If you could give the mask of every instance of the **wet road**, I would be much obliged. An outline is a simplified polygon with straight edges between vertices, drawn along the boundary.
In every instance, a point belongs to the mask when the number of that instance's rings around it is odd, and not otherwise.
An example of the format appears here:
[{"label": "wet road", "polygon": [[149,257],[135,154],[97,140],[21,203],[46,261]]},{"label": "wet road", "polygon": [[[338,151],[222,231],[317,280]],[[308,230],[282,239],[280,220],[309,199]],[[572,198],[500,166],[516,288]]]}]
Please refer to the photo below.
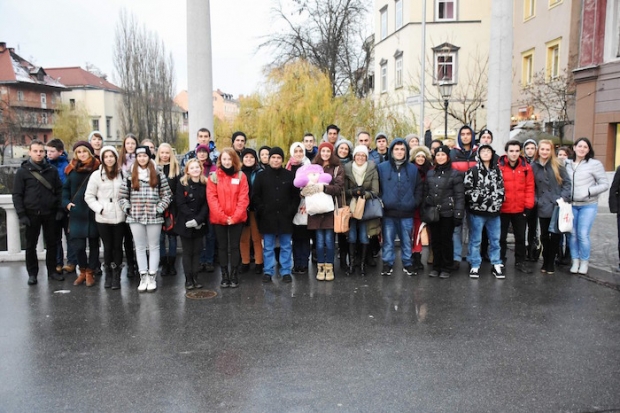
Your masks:
[{"label": "wet road", "polygon": [[[104,290],[100,282],[94,288],[74,287],[71,279],[61,283],[41,280],[38,286],[27,287],[25,267],[18,264],[3,264],[0,273],[0,412],[62,411],[77,412],[333,412],[584,412],[620,410],[620,292],[562,272],[551,276],[514,274],[510,265],[506,281],[494,280],[485,266],[478,281],[465,277],[465,269],[449,280],[404,276],[397,265],[394,276],[385,279],[376,273],[366,279],[338,277],[334,283],[317,282],[309,276],[295,277],[292,285],[275,281],[265,286],[255,274],[245,276],[238,290],[219,290],[217,274],[200,274],[219,295],[208,301],[187,300],[181,275],[160,280],[157,293],[137,294],[137,282],[123,278],[121,291]],[[54,293],[60,289],[70,290],[64,294]]]}]

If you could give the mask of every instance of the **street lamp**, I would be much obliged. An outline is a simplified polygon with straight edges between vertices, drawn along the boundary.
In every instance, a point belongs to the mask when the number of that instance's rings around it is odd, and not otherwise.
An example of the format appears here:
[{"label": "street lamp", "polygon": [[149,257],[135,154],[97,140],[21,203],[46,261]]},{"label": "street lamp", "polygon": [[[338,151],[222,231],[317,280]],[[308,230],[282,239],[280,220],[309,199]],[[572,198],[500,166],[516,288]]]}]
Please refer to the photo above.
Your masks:
[{"label": "street lamp", "polygon": [[448,121],[448,110],[449,100],[451,96],[453,84],[449,80],[443,79],[439,83],[439,91],[441,95],[444,100],[445,122],[445,139],[447,139]]}]

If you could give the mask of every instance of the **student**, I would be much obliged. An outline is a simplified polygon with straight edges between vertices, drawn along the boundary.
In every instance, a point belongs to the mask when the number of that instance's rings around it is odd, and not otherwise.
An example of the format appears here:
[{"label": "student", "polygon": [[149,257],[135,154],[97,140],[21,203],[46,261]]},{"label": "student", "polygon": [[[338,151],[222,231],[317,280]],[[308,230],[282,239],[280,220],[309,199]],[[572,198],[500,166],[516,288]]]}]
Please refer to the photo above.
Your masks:
[{"label": "student", "polygon": [[318,152],[318,148],[315,144],[316,141],[314,135],[311,133],[305,133],[303,139],[303,143],[305,151],[305,156],[311,161],[313,160]]},{"label": "student", "polygon": [[[414,270],[419,271],[424,269],[421,259],[421,256],[423,247],[419,233],[422,221],[420,207],[415,209],[414,216],[414,223],[412,235],[412,257]],[[418,169],[418,173],[424,184],[427,174],[432,168],[432,157],[428,148],[424,146],[418,146],[415,148],[410,150],[410,160]]]},{"label": "student", "polygon": [[[175,199],[177,184],[181,174],[179,164],[169,143],[161,143],[158,149],[155,161],[158,166],[167,178],[169,186],[172,192],[172,198],[167,210],[174,219],[177,213]],[[161,272],[161,276],[176,275],[177,237],[176,230],[174,228],[167,230],[163,228],[160,238],[160,259],[162,268]],[[166,249],[166,242],[167,241],[168,247]]]},{"label": "student", "polygon": [[[539,246],[538,227],[538,209],[536,207],[528,211],[527,220],[527,248],[526,252],[528,261],[537,262],[539,253],[538,250]],[[523,145],[523,155],[530,165],[534,160],[538,149],[538,143],[533,139],[527,139]]]},{"label": "student", "polygon": [[[125,137],[119,153],[119,157],[122,171],[125,176],[128,174],[135,160],[136,156],[135,152],[138,145],[138,141],[134,134],[128,133]],[[139,272],[135,256],[133,238],[129,224],[125,223],[124,242],[124,249],[127,266],[126,276],[130,278],[138,275]]]},{"label": "student", "polygon": [[[203,127],[198,130],[197,135],[197,139],[196,148],[200,145],[207,145],[209,151],[209,155],[212,163],[214,164],[219,156],[219,153],[215,146],[215,143],[211,139],[211,133],[208,129]],[[186,164],[189,159],[194,159],[197,155],[195,149],[187,152],[182,159],[181,164],[181,169],[185,169],[184,168]]]},{"label": "student", "polygon": [[[610,189],[609,200],[609,204],[610,212],[616,214],[617,225],[618,243],[618,253],[620,259],[620,216],[619,212],[620,198],[620,165],[616,170]],[[617,271],[620,271],[620,263],[617,268]]]},{"label": "student", "polygon": [[269,163],[269,152],[271,148],[269,146],[265,145],[260,147],[258,151],[259,165],[263,170],[267,168]]},{"label": "student", "polygon": [[[254,249],[255,269],[255,274],[262,274],[264,265],[263,260],[263,253],[262,238],[258,227],[255,210],[256,206],[250,198],[250,202],[248,210],[248,219],[242,231],[240,243],[240,250],[242,261],[240,273],[244,273],[249,270],[251,257],[251,250],[250,246],[252,245]],[[257,177],[263,170],[259,165],[257,155],[253,148],[245,148],[242,153],[242,170],[248,182],[248,197],[250,197],[253,189],[254,183]]]},{"label": "student", "polygon": [[100,156],[101,150],[103,146],[103,136],[101,132],[97,130],[93,131],[89,134],[88,141],[91,145],[93,148],[95,158],[96,158],[100,161],[101,161]]}]

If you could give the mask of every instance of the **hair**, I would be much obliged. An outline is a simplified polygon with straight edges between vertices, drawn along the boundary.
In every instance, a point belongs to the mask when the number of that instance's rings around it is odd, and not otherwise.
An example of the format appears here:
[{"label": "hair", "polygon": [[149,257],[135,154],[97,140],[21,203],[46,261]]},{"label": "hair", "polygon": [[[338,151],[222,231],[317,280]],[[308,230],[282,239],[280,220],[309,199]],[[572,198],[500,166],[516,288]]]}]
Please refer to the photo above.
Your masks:
[{"label": "hair", "polygon": [[164,143],[160,144],[159,148],[157,150],[156,161],[155,159],[157,165],[160,165],[159,151],[163,148],[168,148],[170,151],[170,159],[169,164],[170,166],[169,171],[168,178],[174,178],[179,175],[180,171],[179,163],[174,155],[172,147],[169,143]]},{"label": "hair", "polygon": [[[159,183],[159,176],[157,171],[155,167],[155,163],[149,158],[147,165],[147,168],[149,172],[149,186],[154,189]],[[136,191],[140,190],[140,185],[138,176],[139,174],[139,168],[141,168],[136,158],[136,162],[132,165],[131,179],[132,189]]]},{"label": "hair", "polygon": [[[330,166],[339,166],[340,164],[340,160],[337,155],[336,152],[335,147],[331,152],[331,153],[330,157],[328,161]],[[319,150],[316,155],[312,161],[312,164],[317,164],[323,166],[323,159],[322,159],[320,154],[321,150]]]},{"label": "hair", "polygon": [[197,132],[197,137],[199,133],[202,132],[204,133],[205,132],[209,134],[209,137],[211,137],[211,133],[210,130],[204,127],[202,128],[200,128]]},{"label": "hair", "polygon": [[333,124],[331,124],[326,127],[326,132],[329,132],[329,130],[333,129],[337,131],[338,134],[340,132],[340,128],[337,126]]},{"label": "hair", "polygon": [[554,149],[554,145],[552,141],[547,139],[543,139],[538,142],[538,147],[537,151],[535,155],[535,160],[539,160],[539,152],[541,145],[545,144],[550,146],[550,157],[548,161],[547,161],[551,167],[554,173],[556,180],[559,185],[562,185],[563,181],[560,172],[560,168],[561,164],[556,156]]},{"label": "hair", "polygon": [[[573,147],[574,147],[581,142],[585,142],[587,145],[589,149],[588,153],[586,154],[584,158],[586,162],[595,156],[593,147],[589,139],[585,137],[581,137],[574,142]],[[576,160],[576,154],[573,150],[573,154],[571,159],[574,161]]]},{"label": "hair", "polygon": [[356,136],[357,136],[358,140],[361,134],[365,134],[369,136],[370,139],[371,137],[371,136],[369,132],[364,130],[363,130],[359,132],[358,132]]},{"label": "hair", "polygon": [[[119,153],[119,157],[122,165],[126,164],[126,155],[128,154],[125,147],[125,142],[126,144],[127,139],[132,139],[134,140],[136,144],[136,149],[139,144],[138,140],[134,134],[128,133],[123,140]],[[135,149],[134,151],[134,157],[135,155]]]},{"label": "hair", "polygon": [[140,144],[142,146],[149,146],[145,144],[149,143],[152,143],[154,147],[155,146],[154,141],[151,140],[151,139],[145,138],[147,139],[143,139]]},{"label": "hair", "polygon": [[217,160],[217,167],[220,168],[222,167],[221,163],[221,159],[224,154],[228,154],[231,157],[234,170],[234,172],[237,172],[241,170],[241,162],[239,157],[236,151],[231,147],[226,147],[224,148],[223,148]]},{"label": "hair", "polygon": [[560,151],[564,151],[567,155],[568,158],[572,158],[574,153],[572,149],[568,146],[562,146],[558,148],[556,152],[556,156]]},{"label": "hair", "polygon": [[63,152],[64,150],[64,144],[61,139],[55,138],[46,143],[45,146],[53,148],[59,151],[59,152]]},{"label": "hair", "polygon": [[509,147],[512,146],[518,146],[520,151],[523,147],[520,141],[512,139],[514,140],[512,140],[507,141],[504,148],[505,152],[507,152]]},{"label": "hair", "polygon": [[[102,169],[105,173],[108,179],[113,180],[117,177],[120,171],[120,168],[117,155],[111,150],[107,149],[105,151],[100,154]],[[104,154],[108,152],[112,153],[115,156],[116,160],[113,166],[109,167],[105,164],[104,159]]]},{"label": "hair", "polygon": [[311,133],[307,132],[309,133],[305,133],[304,135],[304,139],[306,137],[312,137],[313,139],[314,140],[315,140],[315,136]]},{"label": "hair", "polygon": [[206,184],[206,178],[204,175],[204,169],[202,164],[197,158],[193,158],[188,161],[187,162],[184,169],[184,174],[180,179],[180,181],[183,186],[187,186],[188,184],[188,180],[190,179],[188,173],[190,164],[192,163],[196,163],[200,166],[201,170],[201,173],[199,179],[201,184]]},{"label": "hair", "polygon": [[35,139],[30,142],[29,149],[33,149],[31,148],[36,145],[45,146],[45,144],[41,141],[37,139]]}]

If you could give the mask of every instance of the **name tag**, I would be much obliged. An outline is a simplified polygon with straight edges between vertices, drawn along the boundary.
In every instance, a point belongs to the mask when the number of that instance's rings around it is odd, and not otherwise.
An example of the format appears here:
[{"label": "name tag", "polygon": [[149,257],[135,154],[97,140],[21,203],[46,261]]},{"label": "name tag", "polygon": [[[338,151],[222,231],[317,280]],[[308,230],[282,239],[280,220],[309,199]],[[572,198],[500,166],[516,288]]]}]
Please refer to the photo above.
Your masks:
[{"label": "name tag", "polygon": [[240,181],[238,178],[235,178],[231,180],[231,184],[235,185],[239,185]]}]

